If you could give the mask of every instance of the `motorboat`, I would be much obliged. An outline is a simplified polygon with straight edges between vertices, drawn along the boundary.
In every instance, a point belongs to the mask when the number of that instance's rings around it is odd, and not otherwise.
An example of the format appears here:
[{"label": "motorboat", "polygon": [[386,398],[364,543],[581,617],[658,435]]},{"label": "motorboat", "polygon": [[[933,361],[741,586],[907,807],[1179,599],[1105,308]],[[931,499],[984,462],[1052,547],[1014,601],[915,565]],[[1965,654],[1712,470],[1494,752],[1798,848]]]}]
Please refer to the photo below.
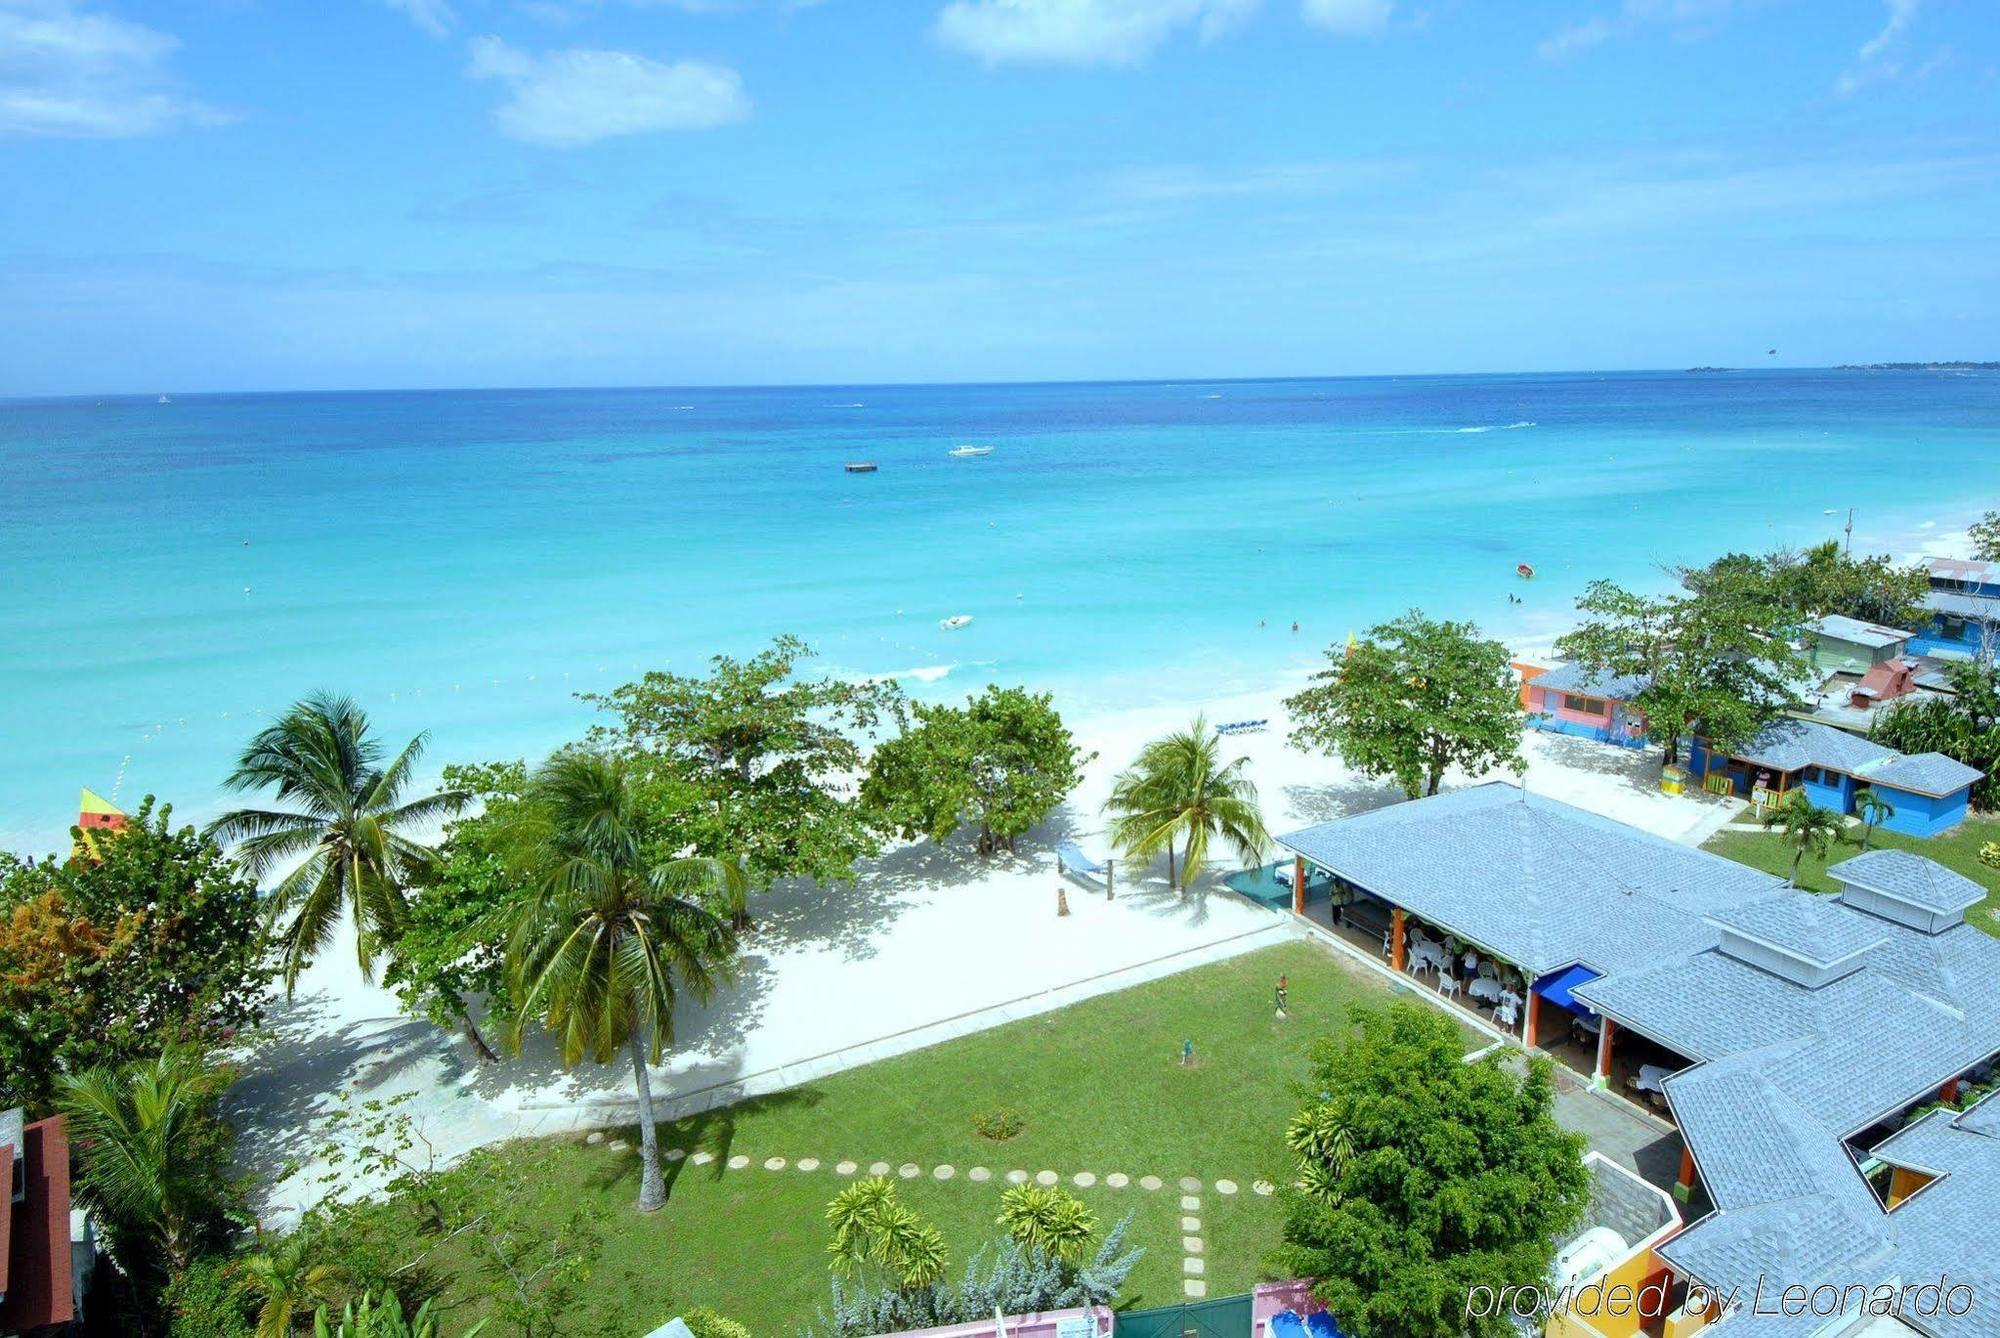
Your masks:
[{"label": "motorboat", "polygon": [[844,464],[845,472],[852,474],[877,473],[878,465],[873,461],[851,461]]},{"label": "motorboat", "polygon": [[947,453],[951,456],[957,458],[971,458],[987,456],[993,453],[994,447],[968,444],[955,447]]},{"label": "motorboat", "polygon": [[973,620],[971,615],[960,614],[947,617],[940,620],[939,625],[940,629],[946,631],[959,630],[971,624]]}]

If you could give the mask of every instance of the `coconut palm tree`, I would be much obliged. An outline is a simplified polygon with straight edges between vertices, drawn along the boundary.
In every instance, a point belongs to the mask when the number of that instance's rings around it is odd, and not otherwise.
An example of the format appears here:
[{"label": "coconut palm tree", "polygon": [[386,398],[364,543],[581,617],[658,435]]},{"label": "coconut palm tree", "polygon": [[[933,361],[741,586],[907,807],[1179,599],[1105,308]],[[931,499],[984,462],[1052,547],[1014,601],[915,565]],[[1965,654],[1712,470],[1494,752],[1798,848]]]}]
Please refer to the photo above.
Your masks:
[{"label": "coconut palm tree", "polygon": [[105,1067],[59,1077],[57,1100],[80,1158],[79,1197],[110,1229],[113,1254],[130,1275],[143,1276],[163,1265],[169,1274],[179,1273],[210,1243],[223,1219],[226,1190],[221,1141],[206,1121],[228,1080],[194,1049],[172,1046],[159,1056],[121,1068]]},{"label": "coconut palm tree", "polygon": [[[1244,860],[1258,860],[1270,841],[1258,808],[1256,787],[1242,773],[1248,759],[1240,757],[1226,764],[1221,761],[1221,739],[1199,715],[1188,730],[1171,733],[1146,745],[1133,766],[1118,774],[1104,811],[1115,814],[1111,840],[1128,859],[1147,861],[1164,851],[1168,857],[1170,882],[1177,882],[1184,892],[1193,885],[1206,860],[1210,843],[1218,837],[1229,843]],[[1183,858],[1176,874],[1176,842]]]},{"label": "coconut palm tree", "polygon": [[1762,820],[1765,829],[1781,828],[1785,841],[1793,846],[1789,885],[1796,888],[1802,860],[1809,851],[1817,857],[1824,857],[1843,828],[1842,818],[1831,810],[1813,804],[1803,790],[1793,790],[1778,804],[1766,810]]},{"label": "coconut palm tree", "polygon": [[1015,1185],[1003,1194],[1002,1209],[996,1223],[1019,1245],[1067,1261],[1074,1261],[1089,1247],[1097,1225],[1096,1217],[1081,1199],[1059,1186]]},{"label": "coconut palm tree", "polygon": [[1862,818],[1864,825],[1861,847],[1864,852],[1869,849],[1875,826],[1893,816],[1896,811],[1892,804],[1871,788],[1865,788],[1856,792],[1854,798],[1857,814]]},{"label": "coconut palm tree", "polygon": [[564,1066],[573,1066],[586,1056],[605,1064],[623,1048],[630,1056],[638,1096],[642,1157],[638,1209],[653,1212],[665,1203],[647,1064],[657,1063],[672,1033],[673,1007],[682,990],[705,1001],[728,974],[736,938],[727,915],[742,904],[745,880],[738,864],[705,857],[651,858],[638,778],[623,757],[576,749],[555,754],[534,773],[519,803],[505,816],[499,838],[510,868],[525,886],[507,945],[508,964],[520,1010],[512,1040],[517,1049],[525,1021],[537,1016],[559,1041]]},{"label": "coconut palm tree", "polygon": [[208,825],[207,834],[234,847],[236,860],[257,879],[297,860],[267,897],[267,922],[278,932],[288,998],[300,973],[333,936],[344,909],[353,918],[362,977],[371,980],[375,955],[401,924],[405,886],[436,857],[415,836],[461,810],[470,796],[455,790],[405,799],[428,736],[420,734],[384,765],[382,744],[370,735],[367,715],[349,697],[318,693],[299,702],[250,741],[224,786],[238,792],[270,790],[278,808],[233,810]]},{"label": "coconut palm tree", "polygon": [[235,1291],[258,1305],[257,1338],[291,1338],[296,1321],[331,1303],[347,1274],[340,1264],[324,1257],[325,1245],[308,1220],[289,1234],[277,1235],[259,1231],[257,1245],[232,1265],[236,1275]]}]

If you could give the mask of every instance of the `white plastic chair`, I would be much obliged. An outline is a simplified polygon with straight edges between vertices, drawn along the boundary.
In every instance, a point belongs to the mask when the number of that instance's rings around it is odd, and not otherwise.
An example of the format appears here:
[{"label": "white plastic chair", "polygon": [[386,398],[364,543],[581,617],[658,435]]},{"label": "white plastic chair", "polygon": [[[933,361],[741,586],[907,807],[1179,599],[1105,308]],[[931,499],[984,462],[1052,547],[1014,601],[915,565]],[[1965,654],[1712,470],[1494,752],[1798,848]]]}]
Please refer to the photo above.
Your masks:
[{"label": "white plastic chair", "polygon": [[1458,977],[1449,972],[1440,970],[1437,987],[1439,994],[1449,997],[1459,994],[1462,987]]}]

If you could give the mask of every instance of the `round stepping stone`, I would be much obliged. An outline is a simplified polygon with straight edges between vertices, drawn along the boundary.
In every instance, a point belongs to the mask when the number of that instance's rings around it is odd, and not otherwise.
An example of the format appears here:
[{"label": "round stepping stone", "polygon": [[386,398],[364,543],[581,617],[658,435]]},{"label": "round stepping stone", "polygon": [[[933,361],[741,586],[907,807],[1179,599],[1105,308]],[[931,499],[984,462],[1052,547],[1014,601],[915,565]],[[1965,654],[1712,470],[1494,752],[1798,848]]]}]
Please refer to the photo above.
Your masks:
[{"label": "round stepping stone", "polygon": [[763,1164],[765,1170],[772,1171],[783,1170],[787,1164],[786,1158],[776,1156],[767,1159]]},{"label": "round stepping stone", "polygon": [[851,1160],[841,1160],[834,1168],[836,1174],[844,1177],[854,1175],[858,1168],[856,1163]]},{"label": "round stepping stone", "polygon": [[913,1179],[920,1174],[921,1168],[913,1163],[905,1163],[898,1168],[898,1174],[905,1179]]},{"label": "round stepping stone", "polygon": [[749,1159],[747,1155],[738,1154],[729,1158],[726,1164],[729,1169],[743,1169],[749,1165]]},{"label": "round stepping stone", "polygon": [[1129,1177],[1123,1173],[1116,1172],[1108,1174],[1105,1178],[1105,1184],[1112,1188],[1123,1188],[1130,1184]]},{"label": "round stepping stone", "polygon": [[1025,1170],[1009,1170],[1005,1178],[1009,1184],[1024,1184],[1030,1177]]},{"label": "round stepping stone", "polygon": [[629,1144],[624,1140],[620,1139],[616,1139],[609,1142],[607,1146],[610,1151],[617,1152],[623,1152],[629,1150]]},{"label": "round stepping stone", "polygon": [[817,1170],[821,1163],[815,1158],[805,1158],[800,1160],[795,1164],[798,1171],[805,1172],[811,1172]]},{"label": "round stepping stone", "polygon": [[1225,1196],[1237,1194],[1238,1186],[1234,1181],[1227,1179],[1220,1179],[1215,1182],[1214,1187],[1217,1192]]},{"label": "round stepping stone", "polygon": [[985,1182],[989,1180],[992,1174],[991,1170],[982,1166],[975,1166],[968,1171],[968,1178],[974,1182]]},{"label": "round stepping stone", "polygon": [[1060,1179],[1057,1173],[1051,1170],[1044,1170],[1036,1173],[1035,1179],[1038,1185],[1048,1187],[1056,1185]]},{"label": "round stepping stone", "polygon": [[671,1148],[666,1151],[665,1156],[666,1160],[670,1162],[676,1162],[682,1160],[687,1154],[683,1149],[677,1148]]},{"label": "round stepping stone", "polygon": [[605,1141],[605,1134],[601,1131],[595,1131],[588,1134],[585,1141],[589,1145],[599,1145]]},{"label": "round stepping stone", "polygon": [[1253,1182],[1252,1190],[1260,1196],[1269,1196],[1274,1193],[1274,1187],[1270,1182],[1263,1180]]},{"label": "round stepping stone", "polygon": [[1185,1192],[1191,1194],[1199,1193],[1202,1188],[1202,1182],[1197,1178],[1190,1176],[1180,1178],[1179,1187]]},{"label": "round stepping stone", "polygon": [[1190,1212],[1198,1212],[1201,1206],[1201,1201],[1198,1196],[1185,1195],[1180,1198],[1180,1205],[1183,1211]]},{"label": "round stepping stone", "polygon": [[870,1164],[869,1170],[870,1176],[883,1176],[889,1173],[892,1168],[888,1163],[881,1161]]},{"label": "round stepping stone", "polygon": [[696,1151],[690,1158],[691,1163],[695,1165],[706,1165],[712,1163],[715,1159],[714,1153],[706,1151]]},{"label": "round stepping stone", "polygon": [[955,1175],[955,1168],[947,1163],[933,1168],[932,1177],[939,1181],[948,1181]]},{"label": "round stepping stone", "polygon": [[1089,1188],[1097,1183],[1097,1177],[1091,1172],[1077,1172],[1072,1178],[1072,1183],[1076,1186],[1082,1188]]},{"label": "round stepping stone", "polygon": [[1141,1187],[1150,1191],[1156,1191],[1163,1187],[1163,1182],[1158,1176],[1146,1175],[1141,1178],[1140,1183]]}]

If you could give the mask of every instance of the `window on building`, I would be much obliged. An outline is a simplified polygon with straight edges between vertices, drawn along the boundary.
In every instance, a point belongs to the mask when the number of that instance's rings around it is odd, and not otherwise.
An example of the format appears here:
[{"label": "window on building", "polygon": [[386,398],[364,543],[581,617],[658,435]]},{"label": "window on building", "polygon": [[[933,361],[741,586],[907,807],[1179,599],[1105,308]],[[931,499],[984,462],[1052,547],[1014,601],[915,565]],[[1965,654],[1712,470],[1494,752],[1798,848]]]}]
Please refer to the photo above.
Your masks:
[{"label": "window on building", "polygon": [[1566,693],[1562,696],[1565,709],[1582,714],[1608,717],[1610,713],[1610,703],[1606,700]]}]

